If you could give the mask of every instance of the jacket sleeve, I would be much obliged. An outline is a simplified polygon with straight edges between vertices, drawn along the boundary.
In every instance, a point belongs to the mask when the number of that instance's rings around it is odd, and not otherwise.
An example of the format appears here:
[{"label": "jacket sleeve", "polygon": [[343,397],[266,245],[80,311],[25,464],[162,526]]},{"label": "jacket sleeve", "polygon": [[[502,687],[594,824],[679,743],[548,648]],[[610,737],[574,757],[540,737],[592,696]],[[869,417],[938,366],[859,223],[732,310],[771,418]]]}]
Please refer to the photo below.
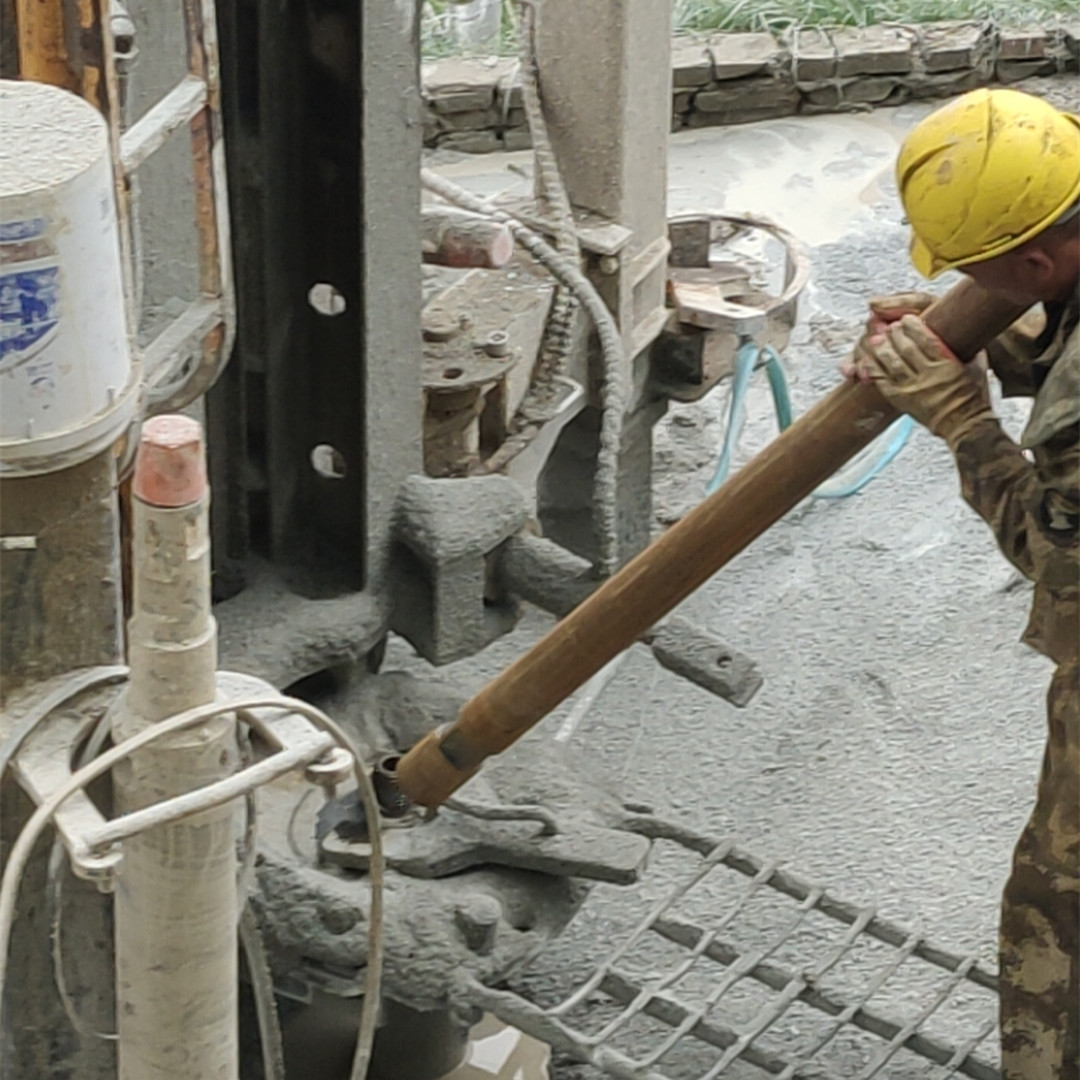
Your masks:
[{"label": "jacket sleeve", "polygon": [[1034,397],[1037,389],[1031,367],[1033,361],[1040,352],[1036,340],[1046,321],[1043,311],[1033,309],[991,342],[986,349],[989,366],[1001,383],[1003,395],[1007,397]]},{"label": "jacket sleeve", "polygon": [[1057,434],[1046,447],[1052,465],[1041,469],[1027,459],[1019,446],[1005,433],[997,419],[990,417],[977,424],[953,447],[965,500],[989,524],[1005,557],[1027,578],[1055,590],[1077,586],[1080,570],[1080,425],[1072,425]]}]

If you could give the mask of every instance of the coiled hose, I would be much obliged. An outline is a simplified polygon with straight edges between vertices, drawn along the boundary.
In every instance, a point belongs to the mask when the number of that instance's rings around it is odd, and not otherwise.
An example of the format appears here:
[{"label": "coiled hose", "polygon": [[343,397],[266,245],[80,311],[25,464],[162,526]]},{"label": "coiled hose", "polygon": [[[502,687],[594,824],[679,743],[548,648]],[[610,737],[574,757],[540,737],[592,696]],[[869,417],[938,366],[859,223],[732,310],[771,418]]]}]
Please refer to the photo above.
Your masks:
[{"label": "coiled hose", "polygon": [[[741,346],[736,356],[732,385],[728,423],[716,469],[706,488],[706,495],[711,495],[724,483],[730,472],[732,457],[745,422],[746,400],[752,373],[764,361],[780,432],[784,432],[794,420],[787,378],[779,355],[775,349],[748,341]],[[889,427],[883,435],[857,457],[845,475],[819,486],[811,495],[816,498],[846,498],[859,492],[897,456],[909,438],[914,426],[910,416],[902,416]]]}]

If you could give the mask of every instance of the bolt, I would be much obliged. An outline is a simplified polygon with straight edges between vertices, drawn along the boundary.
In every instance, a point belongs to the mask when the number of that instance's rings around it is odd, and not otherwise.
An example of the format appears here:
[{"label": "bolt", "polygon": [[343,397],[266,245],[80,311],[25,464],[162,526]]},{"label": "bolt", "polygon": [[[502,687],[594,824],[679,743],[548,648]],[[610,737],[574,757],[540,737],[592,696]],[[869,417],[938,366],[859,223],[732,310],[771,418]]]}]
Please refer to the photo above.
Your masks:
[{"label": "bolt", "polygon": [[324,928],[333,935],[340,935],[348,932],[354,928],[360,920],[361,916],[360,910],[352,905],[346,904],[336,904],[324,907],[319,912],[319,919]]},{"label": "bolt", "polygon": [[489,356],[494,358],[505,357],[509,352],[509,334],[505,331],[493,331],[488,336],[482,347],[483,351]]},{"label": "bolt", "polygon": [[620,262],[617,256],[608,254],[601,257],[599,261],[599,269],[604,275],[611,276],[617,273],[620,268]]},{"label": "bolt", "polygon": [[455,910],[455,922],[469,951],[481,956],[490,954],[494,947],[499,921],[502,915],[502,906],[496,898],[483,894],[474,894],[457,903]]},{"label": "bolt", "polygon": [[443,311],[433,311],[425,314],[422,324],[422,336],[425,341],[434,342],[448,341],[458,333],[458,323],[447,313]]},{"label": "bolt", "polygon": [[329,750],[324,756],[307,766],[305,770],[305,777],[309,782],[316,783],[330,790],[337,784],[345,781],[351,774],[353,770],[353,762],[352,755],[342,747],[336,747]]}]

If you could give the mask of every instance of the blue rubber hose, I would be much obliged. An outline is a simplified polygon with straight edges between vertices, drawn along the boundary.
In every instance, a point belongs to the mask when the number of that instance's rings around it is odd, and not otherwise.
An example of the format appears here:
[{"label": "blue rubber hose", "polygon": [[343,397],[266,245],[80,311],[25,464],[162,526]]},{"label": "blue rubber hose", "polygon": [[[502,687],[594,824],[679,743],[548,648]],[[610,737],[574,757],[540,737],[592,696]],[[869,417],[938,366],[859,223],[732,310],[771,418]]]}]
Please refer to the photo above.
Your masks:
[{"label": "blue rubber hose", "polygon": [[868,464],[856,472],[855,478],[848,483],[838,482],[838,477],[818,487],[812,494],[815,498],[834,499],[846,498],[857,493],[890,464],[907,442],[913,430],[914,422],[911,417],[906,415],[899,418],[863,453],[872,455],[877,446],[884,446],[875,457],[871,457]]},{"label": "blue rubber hose", "polygon": [[760,354],[766,357],[765,367],[771,390],[776,414],[780,431],[786,430],[791,424],[793,420],[793,413],[786,375],[778,352],[771,346],[762,347]]},{"label": "blue rubber hose", "polygon": [[751,340],[741,346],[736,354],[729,410],[729,418],[720,457],[713,476],[706,488],[706,495],[711,495],[725,482],[730,470],[732,456],[745,419],[745,401],[753,371],[756,365],[760,351]]},{"label": "blue rubber hose", "polygon": [[[736,356],[729,413],[729,420],[720,457],[714,474],[706,488],[706,495],[711,495],[724,483],[730,471],[732,456],[745,420],[745,404],[752,373],[762,357],[769,382],[779,429],[785,431],[793,422],[793,412],[787,378],[779,354],[770,346],[759,347],[750,340],[740,347]],[[860,465],[850,481],[831,481],[820,486],[812,493],[813,497],[833,499],[846,498],[859,492],[894,460],[910,437],[914,424],[910,417],[902,416],[895,422],[855,460]]]}]

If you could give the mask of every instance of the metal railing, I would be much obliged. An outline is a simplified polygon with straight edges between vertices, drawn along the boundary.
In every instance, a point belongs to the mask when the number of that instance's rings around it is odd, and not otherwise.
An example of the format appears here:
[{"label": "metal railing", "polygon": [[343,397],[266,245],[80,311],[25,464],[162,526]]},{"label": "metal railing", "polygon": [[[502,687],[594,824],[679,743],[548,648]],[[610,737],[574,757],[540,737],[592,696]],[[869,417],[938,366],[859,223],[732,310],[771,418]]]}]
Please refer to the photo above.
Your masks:
[{"label": "metal railing", "polygon": [[114,168],[120,184],[130,191],[134,173],[153,155],[185,130],[190,137],[198,254],[199,294],[148,343],[142,352],[147,416],[179,410],[206,392],[216,381],[229,357],[235,334],[235,309],[220,93],[220,72],[214,0],[182,0],[188,67],[186,75],[137,121],[123,132],[114,144]]}]

